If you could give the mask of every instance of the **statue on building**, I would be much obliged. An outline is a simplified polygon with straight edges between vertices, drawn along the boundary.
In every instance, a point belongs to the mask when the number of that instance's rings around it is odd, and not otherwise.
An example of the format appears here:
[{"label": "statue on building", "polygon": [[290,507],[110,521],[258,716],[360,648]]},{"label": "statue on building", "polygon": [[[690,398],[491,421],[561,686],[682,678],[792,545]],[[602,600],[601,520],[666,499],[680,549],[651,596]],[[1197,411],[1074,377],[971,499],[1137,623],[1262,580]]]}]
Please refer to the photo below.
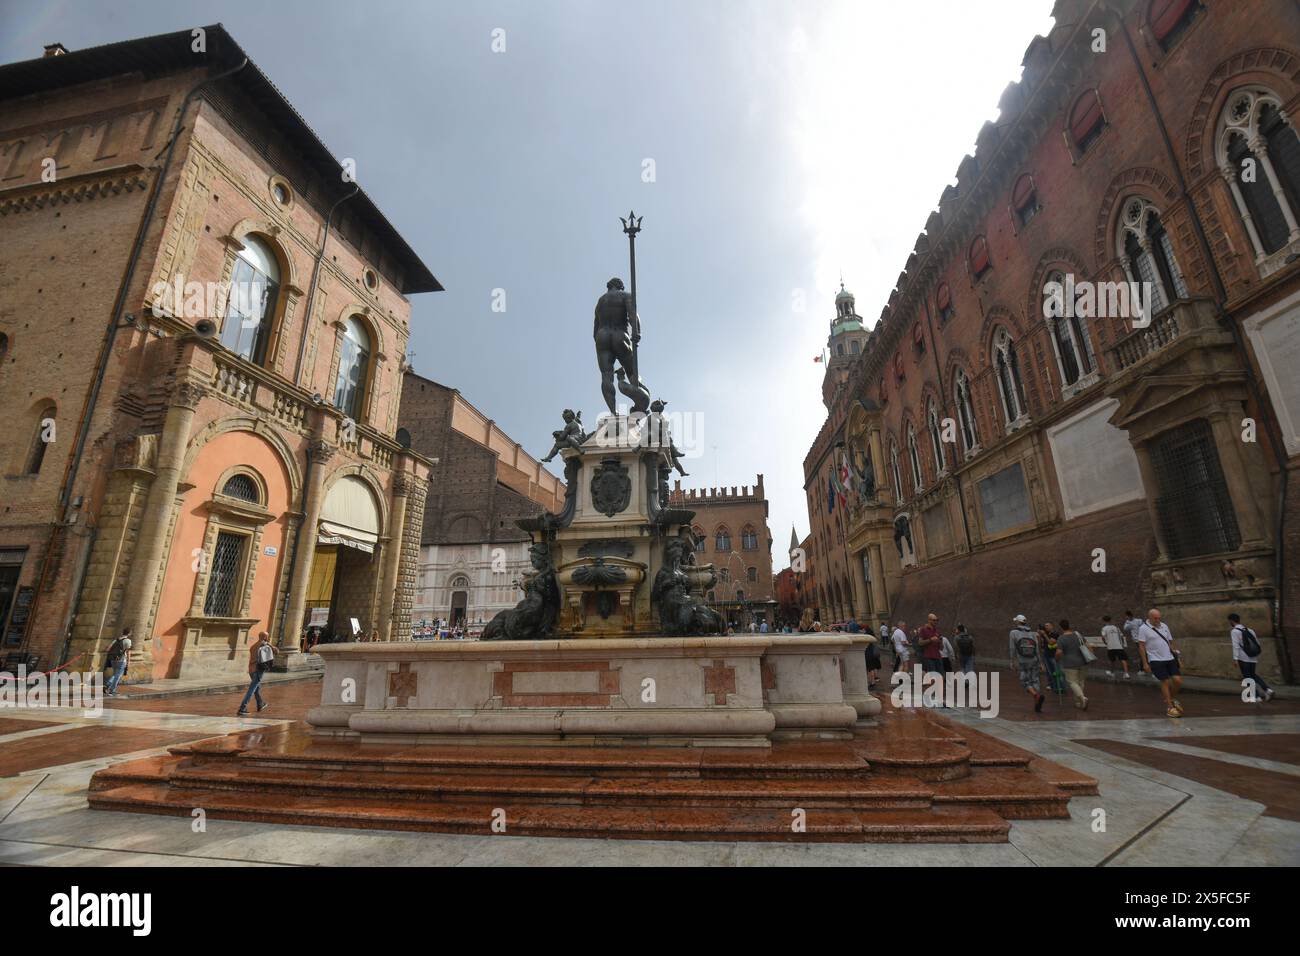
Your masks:
[{"label": "statue on building", "polygon": [[850,455],[850,463],[855,473],[855,486],[863,502],[875,498],[876,488],[876,483],[872,458],[869,450],[861,450],[853,448]]},{"label": "statue on building", "polygon": [[658,612],[662,631],[666,635],[679,635],[723,633],[724,625],[720,615],[696,599],[691,592],[690,580],[684,567],[685,553],[691,546],[685,538],[670,538],[664,544],[664,564],[657,574],[652,588],[651,599]]},{"label": "statue on building", "polygon": [[526,596],[514,608],[499,612],[484,629],[481,640],[536,640],[550,636],[561,608],[561,598],[551,557],[549,544],[534,543],[529,550],[530,561],[534,570],[525,576],[522,583]]},{"label": "statue on building", "polygon": [[631,400],[633,410],[644,413],[650,408],[650,393],[638,375],[636,347],[640,340],[640,326],[631,294],[625,291],[623,281],[616,277],[609,280],[606,293],[600,297],[595,307],[593,333],[598,362],[602,378],[602,393],[611,414],[615,414],[615,363],[618,363],[618,390]]},{"label": "statue on building", "polygon": [[562,430],[553,431],[553,446],[550,452],[542,461],[547,462],[551,461],[562,448],[570,448],[574,450],[579,450],[584,442],[591,436],[583,430],[580,411],[576,412],[570,409],[565,409],[562,415],[565,424]]}]

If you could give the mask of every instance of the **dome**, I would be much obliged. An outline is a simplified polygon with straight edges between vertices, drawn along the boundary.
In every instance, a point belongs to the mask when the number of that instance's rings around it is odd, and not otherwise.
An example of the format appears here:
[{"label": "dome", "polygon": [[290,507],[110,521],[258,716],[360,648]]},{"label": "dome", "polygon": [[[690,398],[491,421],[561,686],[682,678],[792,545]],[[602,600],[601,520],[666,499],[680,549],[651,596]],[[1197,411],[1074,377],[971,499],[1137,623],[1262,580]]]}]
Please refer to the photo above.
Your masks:
[{"label": "dome", "polygon": [[846,290],[842,282],[840,291],[835,298],[836,303],[845,302],[851,302],[854,300],[854,296],[850,291]]}]

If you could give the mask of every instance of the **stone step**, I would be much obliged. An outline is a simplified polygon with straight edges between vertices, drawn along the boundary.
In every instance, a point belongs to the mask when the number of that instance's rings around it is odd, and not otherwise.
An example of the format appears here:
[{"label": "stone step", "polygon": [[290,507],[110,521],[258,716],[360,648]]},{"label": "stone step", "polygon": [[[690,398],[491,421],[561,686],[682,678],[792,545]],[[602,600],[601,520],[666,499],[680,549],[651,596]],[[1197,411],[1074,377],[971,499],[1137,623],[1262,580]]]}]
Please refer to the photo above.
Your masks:
[{"label": "stone step", "polygon": [[1054,786],[1040,776],[1025,768],[976,768],[969,777],[947,782],[935,789],[934,800],[936,806],[975,806],[991,809],[1005,819],[1066,819],[1070,817],[1068,803],[1071,795]]},{"label": "stone step", "polygon": [[[526,807],[514,813],[504,807],[505,834],[534,836],[796,842],[969,843],[1006,842],[1009,824],[994,812],[981,808],[845,810],[813,809],[806,812],[804,832],[795,832],[791,810],[755,808],[646,808],[546,805]],[[493,835],[493,808],[485,803],[426,802],[422,800],[364,799],[282,794],[274,802],[256,794],[142,783],[91,792],[88,799],[94,809],[190,816],[193,808],[202,808],[209,818],[288,824]]]},{"label": "stone step", "polygon": [[1030,770],[1049,783],[1073,795],[1096,795],[1098,791],[1098,783],[1096,779],[1056,763],[1034,756],[1028,765]]},{"label": "stone step", "polygon": [[[459,802],[490,802],[498,805],[550,803],[555,804],[749,808],[836,807],[848,809],[930,807],[932,790],[919,781],[900,778],[846,780],[829,778],[810,779],[595,776],[588,775],[443,772],[357,773],[353,770],[273,767],[231,763],[193,766],[184,761],[170,771],[170,785],[185,789],[272,791],[308,795],[409,798]],[[138,780],[119,773],[113,783],[156,782],[156,777],[144,775]]]}]

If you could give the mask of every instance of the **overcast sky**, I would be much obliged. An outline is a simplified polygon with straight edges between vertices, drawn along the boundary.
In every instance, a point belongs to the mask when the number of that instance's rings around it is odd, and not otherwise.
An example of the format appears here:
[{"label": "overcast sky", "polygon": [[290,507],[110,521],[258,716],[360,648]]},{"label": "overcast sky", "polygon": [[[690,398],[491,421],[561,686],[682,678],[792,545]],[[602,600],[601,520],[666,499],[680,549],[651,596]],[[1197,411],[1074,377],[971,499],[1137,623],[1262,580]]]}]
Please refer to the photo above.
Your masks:
[{"label": "overcast sky", "polygon": [[[785,567],[791,524],[808,533],[801,463],[824,418],[819,364],[841,272],[869,326],[873,325],[926,219],[1008,83],[1019,77],[1024,49],[1035,34],[1050,30],[1051,0],[651,2],[204,2],[197,0],[78,2],[0,0],[0,62],[31,59],[56,40],[71,50],[221,21],[339,158],[355,158],[361,184],[448,290],[413,297],[414,369],[461,392],[536,456],[545,455],[563,407],[581,408],[589,428],[603,409],[591,335],[591,309],[611,275],[627,276],[627,243],[617,219],[631,208],[644,217],[637,262],[642,378],[671,411],[697,416],[686,463],[689,486],[752,484],[761,471],[771,505],[774,569]],[[491,310],[496,289],[505,290],[505,312]]]}]

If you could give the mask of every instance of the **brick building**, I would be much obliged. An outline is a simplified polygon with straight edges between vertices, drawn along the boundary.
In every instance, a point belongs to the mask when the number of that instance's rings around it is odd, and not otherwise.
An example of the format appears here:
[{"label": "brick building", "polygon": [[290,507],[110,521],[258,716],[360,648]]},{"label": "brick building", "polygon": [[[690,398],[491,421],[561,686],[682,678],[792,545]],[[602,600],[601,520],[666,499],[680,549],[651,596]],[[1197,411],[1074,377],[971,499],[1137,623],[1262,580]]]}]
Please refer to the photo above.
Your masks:
[{"label": "brick building", "polygon": [[94,667],[121,627],[133,628],[132,675],[139,678],[245,672],[249,637],[264,629],[290,653],[313,609],[326,626],[406,634],[429,463],[395,441],[402,361],[409,332],[410,294],[441,289],[431,273],[256,65],[220,25],[69,52],[55,45],[44,58],[0,66],[0,289],[0,399],[10,418],[0,442],[0,623],[5,650]]},{"label": "brick building", "polygon": [[[1300,8],[1282,0],[1249,4],[1060,0],[1053,30],[1028,44],[1021,80],[1011,85],[928,220],[857,360],[826,387],[832,406],[805,463],[821,591],[862,617],[921,620],[928,610],[999,636],[1015,612],[1039,621],[1067,616],[1087,633],[1098,633],[1100,615],[1159,605],[1182,643],[1184,666],[1193,673],[1232,674],[1225,614],[1235,608],[1264,638],[1263,671],[1291,673],[1296,627],[1300,507],[1293,477],[1300,451],[1300,399],[1292,361],[1300,348],[1300,145],[1293,122],[1300,98]],[[848,514],[826,512],[826,470],[848,462]]]},{"label": "brick building", "polygon": [[669,497],[671,506],[695,511],[692,526],[697,541],[696,560],[698,564],[712,564],[716,574],[714,589],[705,596],[708,602],[722,612],[734,626],[747,628],[750,622],[774,624],[776,606],[771,555],[772,538],[767,522],[770,507],[764,493],[763,474],[758,474],[755,486],[683,489],[677,479]]},{"label": "brick building", "polygon": [[527,551],[530,537],[516,526],[514,519],[562,510],[566,486],[454,389],[408,371],[404,377],[399,423],[409,434],[412,448],[435,460],[435,479],[426,502],[417,584],[412,613],[412,621],[485,622],[502,609],[514,606],[522,595],[514,583],[529,566]]}]

